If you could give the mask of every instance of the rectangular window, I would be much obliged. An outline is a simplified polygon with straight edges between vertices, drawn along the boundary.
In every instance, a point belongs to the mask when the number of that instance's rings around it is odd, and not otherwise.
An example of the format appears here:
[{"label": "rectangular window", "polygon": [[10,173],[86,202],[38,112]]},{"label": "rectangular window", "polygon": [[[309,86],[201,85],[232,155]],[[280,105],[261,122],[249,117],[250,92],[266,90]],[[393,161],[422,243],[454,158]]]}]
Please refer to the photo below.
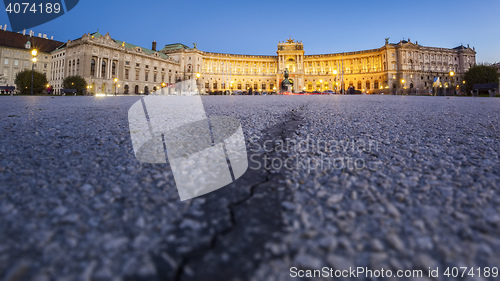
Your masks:
[{"label": "rectangular window", "polygon": [[129,69],[125,69],[125,79],[128,80],[129,78]]},{"label": "rectangular window", "polygon": [[8,59],[4,59],[4,64],[7,65],[8,63]]},{"label": "rectangular window", "polygon": [[18,66],[19,62],[18,60],[15,60],[14,63],[15,66]]},{"label": "rectangular window", "polygon": [[149,75],[149,73],[147,70],[145,73],[145,81],[148,81],[149,76],[148,78]]},{"label": "rectangular window", "polygon": [[262,83],[262,90],[266,90],[266,84],[264,83]]},{"label": "rectangular window", "polygon": [[274,84],[272,82],[270,85],[270,89],[274,89]]},{"label": "rectangular window", "polygon": [[154,73],[153,80],[153,82],[157,82],[157,73]]},{"label": "rectangular window", "polygon": [[127,65],[130,65],[130,63],[131,62],[127,61],[126,60],[125,65],[129,66]]},{"label": "rectangular window", "polygon": [[135,80],[138,81],[139,79],[139,70],[136,70]]}]

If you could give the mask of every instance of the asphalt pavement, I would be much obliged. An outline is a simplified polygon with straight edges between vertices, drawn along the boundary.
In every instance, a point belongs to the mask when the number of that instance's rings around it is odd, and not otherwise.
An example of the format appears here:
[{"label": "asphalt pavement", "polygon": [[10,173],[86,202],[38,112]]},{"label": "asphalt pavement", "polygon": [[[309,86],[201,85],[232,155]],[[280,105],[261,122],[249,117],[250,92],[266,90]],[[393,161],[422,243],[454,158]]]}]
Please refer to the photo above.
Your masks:
[{"label": "asphalt pavement", "polygon": [[[212,96],[202,97],[207,116],[231,116],[240,120],[247,145],[249,168],[245,174],[231,184],[208,194],[186,201],[180,201],[170,164],[145,164],[135,158],[130,137],[127,115],[129,108],[141,97],[0,97],[0,280],[319,280],[315,278],[292,278],[297,270],[320,270],[325,267],[340,271],[360,267],[375,270],[422,270],[424,276],[405,278],[348,277],[341,280],[496,280],[487,276],[445,277],[444,270],[449,267],[485,268],[500,267],[500,98],[384,96]],[[429,276],[428,270],[440,269],[439,277]]]}]

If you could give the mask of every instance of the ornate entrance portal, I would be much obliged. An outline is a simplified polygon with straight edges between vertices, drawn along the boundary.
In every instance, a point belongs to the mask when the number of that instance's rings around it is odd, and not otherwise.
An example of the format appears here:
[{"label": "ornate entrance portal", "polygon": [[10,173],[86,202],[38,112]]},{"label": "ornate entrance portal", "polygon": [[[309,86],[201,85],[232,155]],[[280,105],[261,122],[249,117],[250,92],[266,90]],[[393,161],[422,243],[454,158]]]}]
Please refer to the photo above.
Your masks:
[{"label": "ornate entrance portal", "polygon": [[[278,45],[278,71],[276,77],[276,81],[278,85],[282,78],[281,74],[286,72],[285,77],[281,85],[281,90],[291,92],[299,92],[303,89],[304,85],[304,53],[303,46],[302,42],[297,42],[290,37],[286,42],[280,42]],[[293,77],[293,81],[291,78],[288,77]],[[285,81],[288,83],[285,85]]]}]

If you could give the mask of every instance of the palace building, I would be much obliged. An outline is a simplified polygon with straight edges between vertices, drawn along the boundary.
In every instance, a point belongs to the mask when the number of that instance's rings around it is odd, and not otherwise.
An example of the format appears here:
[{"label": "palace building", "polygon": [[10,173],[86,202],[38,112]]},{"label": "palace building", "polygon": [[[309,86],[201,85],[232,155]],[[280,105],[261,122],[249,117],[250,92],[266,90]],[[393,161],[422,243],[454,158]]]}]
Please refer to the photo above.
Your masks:
[{"label": "palace building", "polygon": [[[49,39],[48,40],[47,35],[39,34],[37,38],[32,31],[28,34],[14,33],[15,32],[6,31],[6,26],[0,30],[0,86],[14,86],[16,74],[24,70],[33,70],[46,74],[48,79],[51,71],[51,57],[50,53],[64,43]],[[33,63],[33,57],[31,51],[32,48],[37,49],[37,61]]]},{"label": "palace building", "polygon": [[112,39],[109,34],[102,35],[98,32],[90,34],[84,34],[81,38],[67,42],[51,53],[52,59],[52,69],[49,79],[57,94],[62,88],[62,84],[65,77],[77,75],[82,76],[88,84],[88,92],[110,94],[131,94],[150,93],[160,88],[163,83],[172,83],[181,78],[180,63],[163,53],[141,47],[122,41]]},{"label": "palace building", "polygon": [[[226,91],[274,91],[279,92],[284,72],[288,69],[292,92],[311,91],[338,91],[350,88],[364,92],[373,93],[381,92],[390,93],[427,93],[434,87],[454,89],[461,85],[463,74],[476,63],[476,50],[467,46],[459,46],[452,49],[422,46],[407,39],[392,44],[387,37],[384,45],[376,49],[352,52],[308,55],[302,42],[291,39],[278,43],[276,54],[267,56],[217,53],[200,51],[196,45],[190,47],[179,43],[166,45],[157,51],[157,43],[153,41],[151,48],[145,48],[112,38],[109,34],[88,33],[75,40],[69,40],[65,43],[41,38],[34,38],[6,31],[0,31],[0,48],[1,71],[10,85],[17,72],[26,68],[31,68],[29,51],[24,48],[24,42],[33,39],[39,45],[44,47],[35,68],[45,73],[56,94],[61,92],[64,78],[75,75],[83,77],[87,81],[89,93],[122,94],[134,94],[149,93],[164,87],[174,86],[178,82],[196,78],[198,89],[204,93]],[[15,38],[17,43],[13,45],[11,38]],[[433,82],[438,77],[439,85]]]},{"label": "palace building", "polygon": [[439,77],[440,87],[457,87],[461,82],[461,76],[476,62],[474,48],[462,46],[451,49],[421,46],[416,42],[402,40],[397,43],[391,43],[386,39],[385,45],[377,49],[353,52],[312,55],[305,55],[303,43],[290,39],[277,45],[277,56],[240,55],[205,52],[179,44],[166,45],[160,52],[167,54],[180,63],[180,71],[184,76],[192,77],[199,72],[200,86],[206,92],[228,90],[278,91],[285,69],[289,70],[294,92],[332,90],[337,91],[351,87],[364,92],[429,91],[433,85],[434,78]]}]

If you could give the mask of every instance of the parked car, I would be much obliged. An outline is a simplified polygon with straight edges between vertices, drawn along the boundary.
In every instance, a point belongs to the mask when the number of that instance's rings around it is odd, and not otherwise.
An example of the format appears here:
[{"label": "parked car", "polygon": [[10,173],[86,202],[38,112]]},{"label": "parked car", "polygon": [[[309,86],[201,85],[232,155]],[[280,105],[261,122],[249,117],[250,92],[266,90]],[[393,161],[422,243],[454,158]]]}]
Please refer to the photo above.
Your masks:
[{"label": "parked car", "polygon": [[262,91],[262,95],[267,95],[268,93],[264,91],[263,93]]}]

